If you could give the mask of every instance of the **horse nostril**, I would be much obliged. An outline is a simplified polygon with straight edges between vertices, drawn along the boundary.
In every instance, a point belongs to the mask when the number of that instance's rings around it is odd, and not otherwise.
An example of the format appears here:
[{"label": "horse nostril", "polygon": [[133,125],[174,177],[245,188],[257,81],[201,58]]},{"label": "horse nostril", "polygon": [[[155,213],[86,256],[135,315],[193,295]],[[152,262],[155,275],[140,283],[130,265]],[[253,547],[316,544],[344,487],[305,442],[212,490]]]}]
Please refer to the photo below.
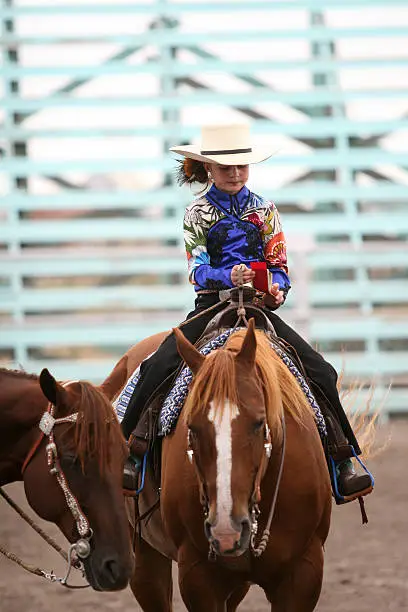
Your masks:
[{"label": "horse nostril", "polygon": [[117,583],[121,578],[121,567],[117,560],[113,558],[109,558],[111,559],[106,559],[103,563],[103,570],[106,577],[113,584]]},{"label": "horse nostril", "polygon": [[241,527],[240,546],[241,548],[246,549],[248,546],[251,534],[251,524],[248,518],[246,518],[241,521]]}]

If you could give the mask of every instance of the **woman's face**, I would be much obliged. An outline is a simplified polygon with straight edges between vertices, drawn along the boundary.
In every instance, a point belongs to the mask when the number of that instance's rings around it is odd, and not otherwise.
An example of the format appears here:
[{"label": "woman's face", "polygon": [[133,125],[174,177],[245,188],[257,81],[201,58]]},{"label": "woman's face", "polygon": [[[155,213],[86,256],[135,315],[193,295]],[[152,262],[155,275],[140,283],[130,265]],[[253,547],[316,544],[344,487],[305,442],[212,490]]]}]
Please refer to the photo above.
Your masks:
[{"label": "woman's face", "polygon": [[214,163],[215,164],[205,164],[206,171],[210,172],[215,185],[220,190],[232,195],[238,193],[247,182],[249,173],[249,165],[222,165]]}]

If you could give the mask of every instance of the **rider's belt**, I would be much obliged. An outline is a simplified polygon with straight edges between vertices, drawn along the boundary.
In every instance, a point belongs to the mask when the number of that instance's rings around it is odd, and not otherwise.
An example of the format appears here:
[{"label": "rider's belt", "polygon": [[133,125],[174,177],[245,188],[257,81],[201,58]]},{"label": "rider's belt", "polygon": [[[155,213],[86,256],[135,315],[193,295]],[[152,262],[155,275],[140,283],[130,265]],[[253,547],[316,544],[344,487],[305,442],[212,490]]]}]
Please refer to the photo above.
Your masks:
[{"label": "rider's belt", "polygon": [[212,290],[200,290],[196,292],[197,297],[198,296],[203,295],[213,296],[217,296],[219,301],[227,300],[230,296],[231,289],[225,289],[223,290],[218,290],[220,291]]},{"label": "rider's belt", "polygon": [[218,291],[214,290],[200,290],[196,292],[197,296],[201,295],[205,295],[217,297],[219,301],[222,301],[229,298],[230,294],[230,289],[227,289]]},{"label": "rider's belt", "polygon": [[[219,301],[221,302],[231,298],[231,291],[233,289],[215,290],[207,290],[203,289],[196,292],[196,306],[208,305],[206,306],[215,304]],[[244,289],[248,286],[250,290],[254,291],[252,285],[248,284],[244,284]],[[264,295],[260,292],[256,292],[256,298],[260,298]],[[255,295],[250,297],[255,297],[255,296]]]},{"label": "rider's belt", "polygon": [[201,290],[196,293],[196,299],[195,301],[196,307],[201,307],[207,308],[214,305],[220,301],[219,295],[218,291],[214,290]]}]

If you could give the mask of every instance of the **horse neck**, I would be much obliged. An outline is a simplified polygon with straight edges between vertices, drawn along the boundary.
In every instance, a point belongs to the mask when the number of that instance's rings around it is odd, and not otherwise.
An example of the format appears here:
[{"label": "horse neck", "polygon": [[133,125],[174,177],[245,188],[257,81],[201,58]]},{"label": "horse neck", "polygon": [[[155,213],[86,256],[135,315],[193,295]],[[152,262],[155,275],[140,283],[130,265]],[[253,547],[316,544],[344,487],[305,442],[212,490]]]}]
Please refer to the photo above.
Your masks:
[{"label": "horse neck", "polygon": [[42,414],[47,409],[47,400],[43,394],[39,385],[38,379],[19,376],[9,375],[0,373],[0,421],[1,427],[26,428],[31,425],[37,423]]},{"label": "horse neck", "polygon": [[47,407],[47,401],[42,393],[37,380],[33,379],[3,374],[0,375],[0,484],[6,484],[20,478],[22,464],[29,450],[35,439],[39,434],[38,425],[41,416]]}]

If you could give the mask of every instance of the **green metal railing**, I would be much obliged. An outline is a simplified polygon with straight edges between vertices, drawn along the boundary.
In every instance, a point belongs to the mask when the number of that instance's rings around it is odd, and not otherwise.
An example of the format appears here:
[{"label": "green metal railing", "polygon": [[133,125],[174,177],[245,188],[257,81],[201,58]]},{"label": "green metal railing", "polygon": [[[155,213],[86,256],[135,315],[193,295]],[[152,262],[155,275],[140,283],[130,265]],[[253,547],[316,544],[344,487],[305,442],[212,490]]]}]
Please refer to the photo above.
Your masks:
[{"label": "green metal railing", "polygon": [[[319,347],[338,369],[346,362],[346,377],[376,382],[378,399],[393,382],[384,411],[407,411],[408,401],[408,148],[405,135],[408,128],[408,12],[407,0],[325,0],[186,2],[70,3],[26,4],[24,0],[1,0],[0,229],[0,363],[37,371],[45,365],[62,378],[102,379],[125,350],[147,335],[177,324],[191,307],[194,293],[187,283],[181,229],[183,212],[192,195],[174,185],[175,162],[167,147],[197,138],[200,123],[226,116],[250,120],[254,136],[276,144],[276,154],[256,170],[253,187],[278,204],[289,243],[292,291],[281,315]],[[77,33],[78,21],[90,23],[86,36]],[[351,74],[359,78],[354,86],[346,85]],[[387,80],[396,68],[401,78]],[[56,27],[51,30],[44,21],[45,15]],[[370,54],[372,40],[376,43],[376,54]],[[382,24],[381,11],[386,11],[388,20]]]}]

